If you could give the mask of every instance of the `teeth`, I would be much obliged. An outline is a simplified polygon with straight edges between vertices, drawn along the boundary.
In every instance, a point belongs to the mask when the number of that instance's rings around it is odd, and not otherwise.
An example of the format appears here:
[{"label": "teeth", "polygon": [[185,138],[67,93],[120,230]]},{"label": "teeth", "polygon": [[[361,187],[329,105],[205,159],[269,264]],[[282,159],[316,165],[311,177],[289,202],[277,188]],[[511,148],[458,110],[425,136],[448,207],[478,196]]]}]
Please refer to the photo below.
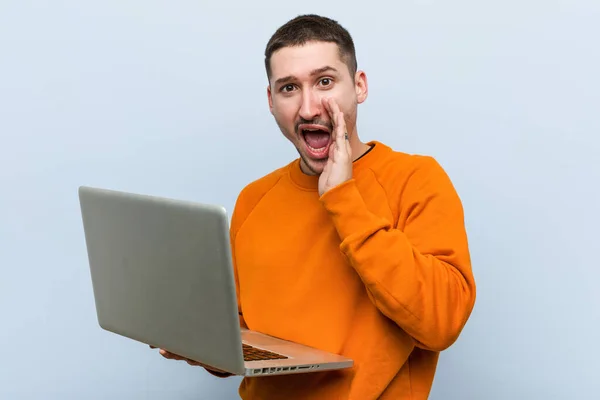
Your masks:
[{"label": "teeth", "polygon": [[324,151],[327,147],[327,145],[321,148],[314,148],[307,143],[307,144],[306,144],[309,149],[315,152],[324,152]]},{"label": "teeth", "polygon": [[[325,146],[324,146],[320,148],[315,148],[311,146],[306,142],[305,143],[306,145],[310,151],[319,154],[325,154],[327,151],[329,144],[328,142]],[[320,128],[306,128],[302,130],[305,132],[320,132],[325,131],[324,129]]]},{"label": "teeth", "polygon": [[325,131],[325,129],[313,128],[307,128],[302,130],[307,131],[314,132],[321,131]]}]

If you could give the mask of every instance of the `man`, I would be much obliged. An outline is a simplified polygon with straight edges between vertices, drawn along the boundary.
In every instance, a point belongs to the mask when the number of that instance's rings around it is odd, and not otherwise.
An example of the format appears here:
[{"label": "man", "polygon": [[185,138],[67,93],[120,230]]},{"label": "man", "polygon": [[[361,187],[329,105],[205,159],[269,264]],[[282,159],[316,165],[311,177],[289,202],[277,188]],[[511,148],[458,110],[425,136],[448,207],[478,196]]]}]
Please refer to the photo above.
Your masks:
[{"label": "man", "polygon": [[[267,45],[265,62],[269,81],[267,93],[270,110],[283,134],[296,147],[300,158],[246,186],[239,195],[232,217],[231,238],[236,276],[240,322],[244,327],[350,357],[356,362],[353,368],[337,371],[243,379],[239,392],[243,399],[358,399],[425,399],[429,395],[439,354],[457,339],[474,306],[476,289],[472,272],[461,203],[448,176],[433,158],[396,152],[381,142],[362,143],[357,132],[357,106],[366,100],[368,91],[366,75],[357,69],[354,45],[349,33],[333,20],[313,15],[296,17],[277,30]],[[182,360],[179,356],[162,351],[163,356]],[[381,129],[394,129],[391,119]],[[208,369],[216,376],[229,375]]]}]

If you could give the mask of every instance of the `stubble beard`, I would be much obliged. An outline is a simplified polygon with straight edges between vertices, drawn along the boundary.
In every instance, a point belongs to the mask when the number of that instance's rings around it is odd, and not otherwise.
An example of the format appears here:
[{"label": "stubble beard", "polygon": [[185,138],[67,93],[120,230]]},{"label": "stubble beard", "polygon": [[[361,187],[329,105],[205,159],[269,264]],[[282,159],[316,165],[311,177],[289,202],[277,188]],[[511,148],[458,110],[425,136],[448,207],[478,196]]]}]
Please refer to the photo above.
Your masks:
[{"label": "stubble beard", "polygon": [[[322,172],[329,158],[325,158],[317,161],[313,160],[302,152],[301,146],[303,146],[303,141],[299,137],[299,135],[297,131],[288,132],[276,118],[275,119],[276,123],[283,134],[295,147],[300,157],[300,165],[302,168],[303,172],[314,175],[320,175]],[[318,169],[315,169],[315,164],[318,164]]]},{"label": "stubble beard", "polygon": [[[320,175],[322,172],[324,167],[328,160],[328,157],[317,161],[311,159],[303,154],[302,153],[298,146],[295,146],[300,156],[301,160],[301,168],[303,165],[303,169],[307,169],[309,171],[303,171],[312,175]],[[319,164],[318,170],[314,168],[315,162]]]}]

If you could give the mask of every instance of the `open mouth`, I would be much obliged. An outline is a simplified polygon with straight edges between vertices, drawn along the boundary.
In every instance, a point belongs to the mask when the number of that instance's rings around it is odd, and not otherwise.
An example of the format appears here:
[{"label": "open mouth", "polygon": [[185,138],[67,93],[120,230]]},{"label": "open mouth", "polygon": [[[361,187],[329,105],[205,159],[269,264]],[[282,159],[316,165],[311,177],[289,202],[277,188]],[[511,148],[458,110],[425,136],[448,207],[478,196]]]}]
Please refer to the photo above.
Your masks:
[{"label": "open mouth", "polygon": [[331,142],[331,131],[326,127],[318,125],[304,125],[299,127],[299,130],[303,139],[307,151],[312,158],[319,159],[326,158],[328,155]]}]

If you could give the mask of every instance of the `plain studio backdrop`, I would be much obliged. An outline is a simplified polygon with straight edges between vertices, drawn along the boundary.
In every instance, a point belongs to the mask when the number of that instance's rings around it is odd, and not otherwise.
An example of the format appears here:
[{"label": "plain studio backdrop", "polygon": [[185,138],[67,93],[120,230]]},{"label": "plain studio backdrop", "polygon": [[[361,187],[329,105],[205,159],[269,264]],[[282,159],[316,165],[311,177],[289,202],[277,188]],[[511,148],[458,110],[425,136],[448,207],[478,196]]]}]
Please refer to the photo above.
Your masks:
[{"label": "plain studio backdrop", "polygon": [[277,1],[230,2],[170,1],[43,1],[1,0],[0,5],[0,185],[0,399],[235,399],[240,378],[221,380],[185,363],[166,360],[146,346],[103,331],[97,325],[77,195],[80,184],[221,204],[230,211],[242,186],[297,157],[294,148],[283,138],[267,109],[264,45],[278,26],[300,13],[318,13],[338,19],[354,35],[360,68],[367,71],[371,96],[359,109],[359,133],[364,140],[378,139],[401,151],[432,155],[447,169],[463,201],[479,297],[472,317],[458,342],[442,355],[431,399],[589,399],[598,396],[600,308],[599,280],[600,168],[600,55],[600,4],[596,1],[416,1],[349,3],[345,1],[288,3]]}]

